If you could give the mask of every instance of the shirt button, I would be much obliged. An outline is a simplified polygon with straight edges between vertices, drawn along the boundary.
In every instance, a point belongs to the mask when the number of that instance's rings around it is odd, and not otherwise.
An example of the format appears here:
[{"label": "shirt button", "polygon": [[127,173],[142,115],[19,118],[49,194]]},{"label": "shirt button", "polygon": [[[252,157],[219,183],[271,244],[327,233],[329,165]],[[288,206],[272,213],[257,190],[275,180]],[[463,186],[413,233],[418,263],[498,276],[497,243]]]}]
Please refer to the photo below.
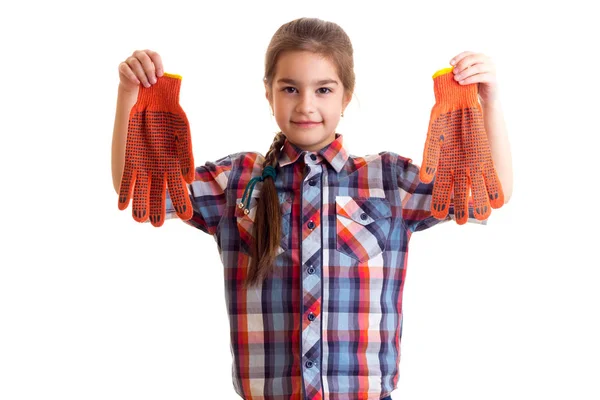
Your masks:
[{"label": "shirt button", "polygon": [[365,213],[363,213],[360,215],[361,219],[366,220],[367,218],[367,214]]},{"label": "shirt button", "polygon": [[307,361],[305,364],[306,367],[308,368],[312,368],[313,364],[313,362],[311,361]]},{"label": "shirt button", "polygon": [[311,312],[308,316],[308,318],[310,321],[314,321],[315,317],[316,316],[312,313]]},{"label": "shirt button", "polygon": [[316,180],[314,179],[312,179],[308,181],[309,185],[314,186],[316,184]]},{"label": "shirt button", "polygon": [[313,221],[309,221],[308,223],[308,227],[309,229],[313,229],[315,226],[314,222]]},{"label": "shirt button", "polygon": [[307,271],[309,275],[310,274],[312,274],[316,271],[315,270],[313,267],[309,267]]},{"label": "shirt button", "polygon": [[312,160],[316,160],[317,158],[318,157],[314,154],[311,154],[310,157]]}]

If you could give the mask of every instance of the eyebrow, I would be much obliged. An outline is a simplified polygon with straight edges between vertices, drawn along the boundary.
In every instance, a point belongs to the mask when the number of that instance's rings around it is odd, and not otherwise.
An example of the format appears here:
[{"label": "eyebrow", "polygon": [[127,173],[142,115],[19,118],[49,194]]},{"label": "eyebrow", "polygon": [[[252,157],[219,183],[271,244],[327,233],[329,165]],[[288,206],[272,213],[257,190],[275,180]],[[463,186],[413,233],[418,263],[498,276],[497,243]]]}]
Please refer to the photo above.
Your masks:
[{"label": "eyebrow", "polygon": [[[337,84],[339,83],[335,80],[331,79],[325,79],[315,82],[317,85],[330,84]],[[290,84],[295,85],[298,83],[292,79],[288,78],[282,78],[277,81],[277,83],[286,83]]]}]

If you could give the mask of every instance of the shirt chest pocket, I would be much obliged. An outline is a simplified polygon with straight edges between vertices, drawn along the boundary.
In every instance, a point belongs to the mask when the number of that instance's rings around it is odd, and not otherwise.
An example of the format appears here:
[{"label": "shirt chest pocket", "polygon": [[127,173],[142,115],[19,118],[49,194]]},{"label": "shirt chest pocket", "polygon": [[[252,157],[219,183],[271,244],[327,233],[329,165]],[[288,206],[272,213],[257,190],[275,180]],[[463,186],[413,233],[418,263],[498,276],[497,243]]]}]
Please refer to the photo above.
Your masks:
[{"label": "shirt chest pocket", "polygon": [[364,262],[382,253],[385,249],[391,226],[391,209],[388,199],[376,197],[362,197],[336,196],[336,250],[360,262]]},{"label": "shirt chest pocket", "polygon": [[[249,204],[249,213],[245,214],[243,209],[240,209],[237,205],[241,202],[241,198],[236,199],[236,208],[235,214],[240,240],[240,251],[246,254],[250,255],[250,250],[254,237],[254,224],[256,213],[257,203],[261,194],[254,189]],[[291,214],[293,197],[292,193],[285,192],[283,193],[278,193],[279,205],[281,213],[281,240],[276,254],[278,255],[288,250],[291,246]]]}]

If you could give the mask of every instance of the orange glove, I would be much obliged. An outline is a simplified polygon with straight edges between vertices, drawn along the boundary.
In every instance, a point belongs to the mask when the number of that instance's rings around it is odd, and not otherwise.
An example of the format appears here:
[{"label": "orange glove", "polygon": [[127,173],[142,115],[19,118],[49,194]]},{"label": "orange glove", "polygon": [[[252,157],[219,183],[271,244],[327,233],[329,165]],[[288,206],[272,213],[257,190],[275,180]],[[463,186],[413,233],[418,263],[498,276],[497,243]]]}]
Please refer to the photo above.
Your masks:
[{"label": "orange glove", "polygon": [[[491,208],[500,208],[504,203],[503,191],[495,170],[485,129],[482,110],[478,100],[477,85],[462,86],[453,79],[452,68],[446,68],[436,72],[433,76],[436,102],[432,108],[427,138],[423,155],[423,165],[420,171],[420,180],[424,183],[430,183],[435,178],[431,206],[432,215],[439,219],[445,219],[448,213],[450,203],[454,202],[456,222],[461,225],[467,222],[469,216],[468,211],[469,203],[473,204],[474,217],[479,220],[485,220],[491,213]],[[454,189],[454,199],[450,198]],[[472,191],[472,199],[468,194]]]},{"label": "orange glove", "polygon": [[149,215],[151,224],[158,228],[164,223],[166,210],[165,200],[167,183],[173,206],[182,220],[189,220],[193,213],[186,183],[192,183],[195,174],[189,123],[185,113],[179,104],[179,94],[182,77],[178,75],[164,73],[162,77],[157,78],[157,83],[147,88],[140,85],[137,101],[130,112],[125,154],[125,162],[120,189],[118,206],[121,211],[127,208],[133,187],[133,207],[132,214],[135,221],[145,222]]}]

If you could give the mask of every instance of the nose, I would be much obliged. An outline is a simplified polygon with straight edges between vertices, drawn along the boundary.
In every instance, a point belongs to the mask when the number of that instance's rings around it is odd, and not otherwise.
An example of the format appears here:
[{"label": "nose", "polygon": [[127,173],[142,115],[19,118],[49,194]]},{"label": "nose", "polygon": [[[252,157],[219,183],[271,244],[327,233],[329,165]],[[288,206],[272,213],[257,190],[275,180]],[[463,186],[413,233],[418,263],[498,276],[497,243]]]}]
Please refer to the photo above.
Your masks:
[{"label": "nose", "polygon": [[304,91],[299,97],[298,103],[296,107],[296,112],[302,114],[308,114],[314,112],[314,98],[313,94],[308,91]]}]

